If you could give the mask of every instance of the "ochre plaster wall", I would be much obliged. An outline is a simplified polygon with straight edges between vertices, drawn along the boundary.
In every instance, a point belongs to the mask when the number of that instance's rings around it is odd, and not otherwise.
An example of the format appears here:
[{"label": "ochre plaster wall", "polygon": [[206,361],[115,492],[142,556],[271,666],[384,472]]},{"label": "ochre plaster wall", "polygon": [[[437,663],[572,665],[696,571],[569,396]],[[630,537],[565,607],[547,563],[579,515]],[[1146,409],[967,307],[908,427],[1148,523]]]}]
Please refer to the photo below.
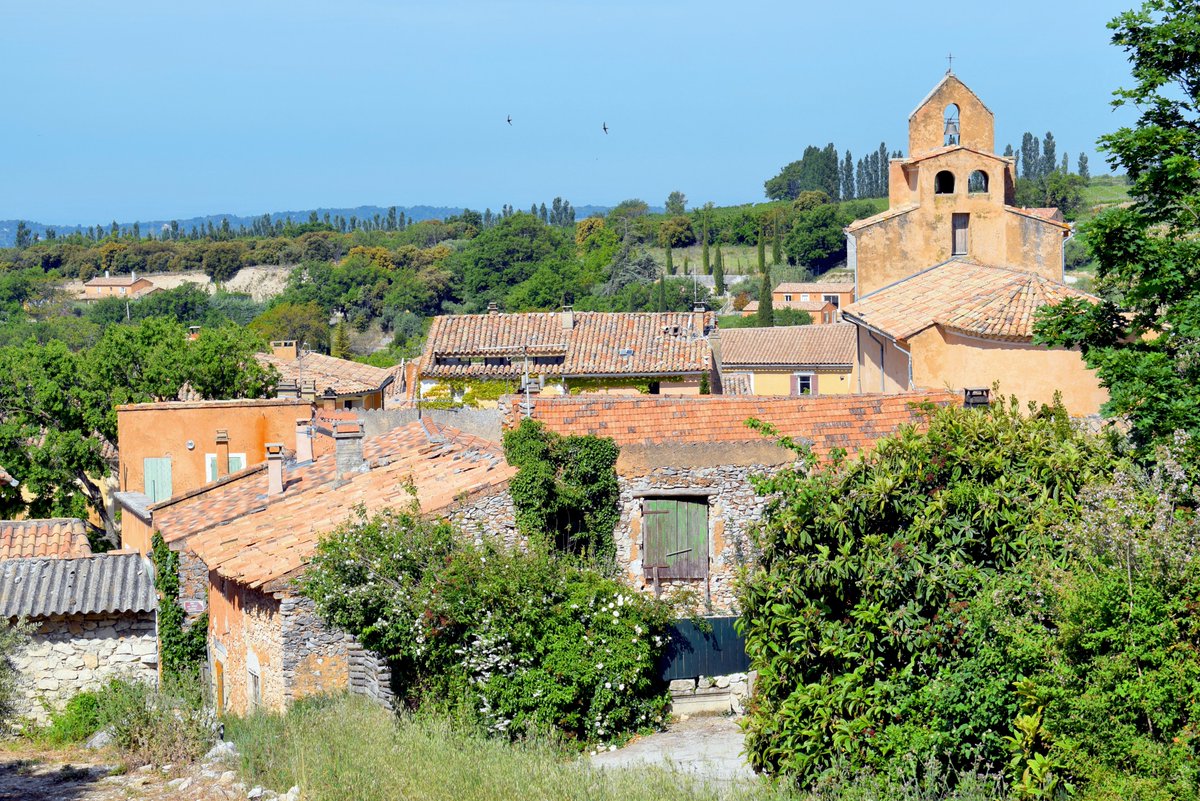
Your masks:
[{"label": "ochre plaster wall", "polygon": [[[312,406],[304,400],[265,400],[141,404],[118,407],[119,480],[121,491],[144,492],[144,458],[171,457],[172,494],[177,495],[206,484],[205,455],[222,453],[215,440],[217,430],[226,430],[229,436],[228,453],[244,453],[247,468],[265,461],[265,443],[281,442],[289,449],[295,449],[296,419],[312,417]],[[186,443],[192,440],[195,448],[188,450]]]},{"label": "ochre plaster wall", "polygon": [[257,661],[263,708],[278,711],[285,707],[283,651],[283,628],[279,601],[256,590],[249,589],[210,573],[209,603],[209,625],[210,651],[214,662],[220,662],[224,689],[224,709],[240,716],[251,711],[248,669],[252,662],[251,653]]},{"label": "ochre plaster wall", "polygon": [[959,144],[988,152],[994,152],[994,116],[973,92],[968,89],[957,77],[950,75],[913,114],[909,121],[908,157],[915,157],[944,146],[945,118],[946,107],[953,103],[959,107],[960,134]]},{"label": "ochre plaster wall", "polygon": [[[909,356],[890,340],[879,334],[872,335],[866,328],[858,326],[858,346],[859,362],[857,382],[855,391],[867,394],[879,393],[892,394],[907,391],[909,387]],[[881,384],[881,351],[880,342],[882,342],[882,373],[883,379]],[[927,385],[914,382],[919,387]]]},{"label": "ochre plaster wall", "polygon": [[765,396],[791,395],[791,376],[795,373],[810,373],[817,377],[817,395],[839,395],[857,392],[857,383],[853,368],[849,370],[821,369],[806,369],[799,368],[780,370],[752,370],[752,390],[754,395]]}]

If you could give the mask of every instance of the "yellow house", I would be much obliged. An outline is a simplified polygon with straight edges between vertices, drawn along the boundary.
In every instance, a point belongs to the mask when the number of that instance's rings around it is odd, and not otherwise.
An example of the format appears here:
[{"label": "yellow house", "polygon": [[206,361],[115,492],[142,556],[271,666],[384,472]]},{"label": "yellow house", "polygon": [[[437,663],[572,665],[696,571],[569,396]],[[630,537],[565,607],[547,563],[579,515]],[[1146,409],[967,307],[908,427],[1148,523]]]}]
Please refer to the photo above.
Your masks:
[{"label": "yellow house", "polygon": [[856,355],[856,327],[846,322],[823,325],[731,329],[720,334],[718,352],[724,394],[741,394],[767,396],[811,395],[839,395],[857,392]]},{"label": "yellow house", "polygon": [[857,301],[842,308],[843,318],[857,326],[857,391],[895,393],[917,388],[987,388],[998,382],[1001,391],[1027,401],[1050,402],[1059,390],[1071,414],[1095,414],[1107,396],[1093,373],[1086,368],[1077,350],[1047,348],[1033,343],[1033,322],[1038,309],[1070,297],[1093,298],[1065,285],[1063,251],[1071,230],[1057,210],[1015,207],[1014,159],[995,155],[993,113],[953,74],[949,72],[909,117],[909,157],[890,161],[890,209],[847,227],[848,265],[854,269]]}]

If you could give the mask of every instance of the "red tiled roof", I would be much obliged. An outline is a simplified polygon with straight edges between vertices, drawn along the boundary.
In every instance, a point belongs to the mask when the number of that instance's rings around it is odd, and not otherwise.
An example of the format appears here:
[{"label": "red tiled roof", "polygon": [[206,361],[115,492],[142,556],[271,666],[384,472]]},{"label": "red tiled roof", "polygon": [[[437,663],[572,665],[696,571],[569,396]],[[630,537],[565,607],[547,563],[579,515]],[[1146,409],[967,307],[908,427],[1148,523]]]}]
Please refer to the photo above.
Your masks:
[{"label": "red tiled roof", "polygon": [[[383,437],[375,438],[374,450],[378,453],[369,471],[351,474],[336,482],[330,469],[319,482],[310,472],[311,487],[301,488],[285,483],[285,493],[270,499],[259,498],[259,508],[196,532],[187,537],[187,547],[220,575],[257,588],[287,576],[306,564],[320,538],[351,517],[357,506],[371,511],[408,504],[415,497],[422,511],[428,514],[447,508],[465,496],[493,492],[502,488],[517,470],[505,461],[499,445],[453,430],[415,422],[387,433],[388,452],[378,452]],[[241,481],[258,486],[261,472]],[[332,465],[333,458],[322,460]]]},{"label": "red tiled roof", "polygon": [[269,353],[256,354],[261,364],[274,366],[280,374],[281,383],[308,384],[315,383],[318,393],[323,393],[328,388],[332,388],[335,394],[344,395],[379,391],[393,379],[395,371],[305,350],[296,359],[288,359]]},{"label": "red tiled roof", "polygon": [[[888,395],[856,395],[773,398],[717,396],[685,398],[657,396],[585,396],[533,398],[532,417],[560,434],[591,434],[613,438],[618,446],[637,445],[762,441],[763,437],[745,424],[751,417],[774,425],[782,435],[811,443],[815,455],[825,459],[833,448],[842,448],[851,454],[870,448],[877,440],[896,432],[901,425],[920,423],[922,413],[913,404],[925,401],[946,405],[962,402],[958,394],[946,390]],[[512,404],[514,415],[519,414],[519,404]],[[518,418],[514,416],[506,422],[514,425]]]},{"label": "red tiled roof", "polygon": [[975,336],[1006,340],[1027,340],[1032,338],[1034,315],[1042,306],[1054,305],[1067,298],[1094,300],[1092,296],[1034,273],[980,265],[965,260],[955,259],[924,271],[875,292],[844,308],[843,314],[899,340],[904,340],[936,324]]},{"label": "red tiled roof", "polygon": [[763,328],[739,328],[722,331],[720,335],[722,364],[728,368],[751,366],[798,366],[821,365],[851,366],[857,357],[856,326],[847,322],[819,325],[809,325]]},{"label": "red tiled roof", "polygon": [[[573,312],[573,326],[564,326],[564,312],[547,313],[497,314],[440,316],[433,321],[421,360],[421,375],[433,378],[494,377],[518,378],[523,374],[523,357],[561,357],[561,364],[531,364],[531,372],[565,376],[663,376],[700,373],[709,369],[710,353],[707,336],[715,326],[715,317],[711,312],[617,313],[595,312]],[[439,357],[510,359],[511,364],[439,364]]]},{"label": "red tiled roof", "polygon": [[63,559],[92,556],[92,552],[87,537],[87,525],[83,520],[71,518],[60,519],[0,520],[0,559],[35,558],[48,558]]}]

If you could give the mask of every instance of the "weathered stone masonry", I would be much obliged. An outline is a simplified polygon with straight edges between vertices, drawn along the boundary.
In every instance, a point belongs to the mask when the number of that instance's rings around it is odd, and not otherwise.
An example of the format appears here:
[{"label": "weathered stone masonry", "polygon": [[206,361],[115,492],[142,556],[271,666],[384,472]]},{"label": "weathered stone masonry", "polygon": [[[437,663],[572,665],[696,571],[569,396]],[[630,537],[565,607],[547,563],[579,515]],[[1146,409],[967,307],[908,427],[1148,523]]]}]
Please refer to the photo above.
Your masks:
[{"label": "weathered stone masonry", "polygon": [[29,644],[16,655],[14,663],[18,673],[17,715],[45,723],[51,710],[58,710],[78,692],[95,689],[114,678],[156,682],[158,662],[154,612],[143,612],[135,614],[56,615],[37,621]]}]

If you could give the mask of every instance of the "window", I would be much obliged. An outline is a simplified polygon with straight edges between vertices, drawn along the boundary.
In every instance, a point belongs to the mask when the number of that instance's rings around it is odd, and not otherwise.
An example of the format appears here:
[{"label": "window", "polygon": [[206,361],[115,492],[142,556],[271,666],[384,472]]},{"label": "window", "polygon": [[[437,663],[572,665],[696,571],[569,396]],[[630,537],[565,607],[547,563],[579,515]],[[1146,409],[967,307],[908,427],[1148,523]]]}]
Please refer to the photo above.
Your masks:
[{"label": "window", "polygon": [[786,302],[790,302],[794,299],[793,298],[792,294],[785,294],[784,297],[784,301]]},{"label": "window", "polygon": [[144,458],[143,463],[143,491],[155,503],[169,499],[172,494],[172,474],[170,457],[162,457],[160,458]]},{"label": "window", "polygon": [[436,364],[441,365],[452,366],[469,365],[472,361],[468,358],[444,356],[437,356],[435,359]]},{"label": "window", "polygon": [[939,172],[935,175],[935,184],[934,188],[935,194],[953,194],[955,191],[955,177],[953,173],[949,171],[944,170]]},{"label": "window", "polygon": [[[205,473],[207,482],[211,482],[216,481],[218,477],[217,470],[217,455],[212,453],[207,453],[205,456]],[[230,453],[229,458],[228,473],[238,472],[246,467],[246,457],[244,453]]]},{"label": "window", "polygon": [[560,365],[564,363],[564,356],[560,355],[556,355],[554,356],[540,356],[532,357],[531,362],[535,365]]},{"label": "window", "polygon": [[832,304],[835,308],[840,308],[840,302],[839,295],[835,294],[826,294],[822,296],[823,300],[824,301]]},{"label": "window", "polygon": [[968,193],[988,193],[988,176],[986,172],[979,170],[975,170],[970,175],[968,179]]},{"label": "window", "polygon": [[118,287],[118,293],[123,296],[126,292],[126,288],[124,287]]},{"label": "window", "polygon": [[705,579],[708,574],[709,559],[708,534],[708,503],[705,497],[672,497],[648,498],[642,500],[643,532],[643,568],[649,581],[668,579]]},{"label": "window", "polygon": [[506,366],[510,365],[510,358],[506,357],[489,357],[484,360],[485,365],[490,366]]},{"label": "window", "polygon": [[952,255],[967,255],[968,251],[968,236],[969,214],[961,213],[956,213],[952,215]]},{"label": "window", "polygon": [[801,295],[801,301],[804,302],[808,302],[810,299],[810,295],[807,293],[805,293]]},{"label": "window", "polygon": [[792,375],[791,386],[791,394],[796,396],[801,395],[813,395],[817,394],[817,378],[814,374],[802,373],[797,373]]}]

